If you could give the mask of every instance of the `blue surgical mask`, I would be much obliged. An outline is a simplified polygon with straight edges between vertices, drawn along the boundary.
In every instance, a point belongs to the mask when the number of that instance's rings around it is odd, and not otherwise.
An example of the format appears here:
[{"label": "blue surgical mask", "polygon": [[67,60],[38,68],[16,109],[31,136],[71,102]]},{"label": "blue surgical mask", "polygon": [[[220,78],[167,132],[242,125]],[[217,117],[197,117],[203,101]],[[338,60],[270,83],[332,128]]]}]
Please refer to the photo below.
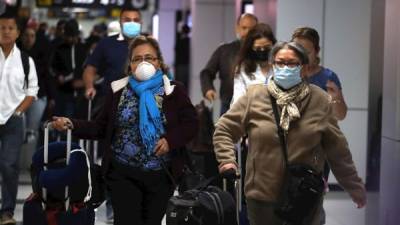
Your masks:
[{"label": "blue surgical mask", "polygon": [[136,22],[124,22],[122,26],[122,31],[125,36],[129,38],[133,38],[139,35],[141,30],[141,24]]},{"label": "blue surgical mask", "polygon": [[285,66],[281,68],[277,66],[273,66],[274,76],[274,80],[277,85],[285,89],[289,89],[293,87],[302,82],[302,79],[300,74],[301,70],[301,66],[298,66],[291,68],[285,65]]}]

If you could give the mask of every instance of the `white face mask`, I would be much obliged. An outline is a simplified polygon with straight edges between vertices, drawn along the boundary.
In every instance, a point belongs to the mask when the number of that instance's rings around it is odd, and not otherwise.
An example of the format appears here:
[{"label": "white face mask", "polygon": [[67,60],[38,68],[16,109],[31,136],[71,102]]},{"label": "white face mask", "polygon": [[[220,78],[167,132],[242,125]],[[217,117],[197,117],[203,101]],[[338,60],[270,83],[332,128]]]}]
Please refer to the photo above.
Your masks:
[{"label": "white face mask", "polygon": [[139,81],[145,81],[150,79],[156,73],[156,69],[153,64],[152,64],[148,62],[144,61],[140,63],[139,64],[135,70],[134,77]]}]

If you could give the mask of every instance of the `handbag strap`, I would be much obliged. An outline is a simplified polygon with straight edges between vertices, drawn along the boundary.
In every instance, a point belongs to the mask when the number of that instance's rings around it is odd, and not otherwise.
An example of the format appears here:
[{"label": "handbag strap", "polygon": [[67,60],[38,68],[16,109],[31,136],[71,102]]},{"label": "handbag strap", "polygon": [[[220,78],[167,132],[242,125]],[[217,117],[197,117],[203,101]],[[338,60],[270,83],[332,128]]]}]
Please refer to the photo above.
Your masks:
[{"label": "handbag strap", "polygon": [[278,135],[280,139],[280,143],[284,158],[284,159],[286,166],[289,164],[288,161],[287,148],[287,144],[284,132],[282,128],[279,124],[280,124],[280,119],[276,101],[277,100],[270,95],[270,98],[274,115],[276,123],[278,134]]}]

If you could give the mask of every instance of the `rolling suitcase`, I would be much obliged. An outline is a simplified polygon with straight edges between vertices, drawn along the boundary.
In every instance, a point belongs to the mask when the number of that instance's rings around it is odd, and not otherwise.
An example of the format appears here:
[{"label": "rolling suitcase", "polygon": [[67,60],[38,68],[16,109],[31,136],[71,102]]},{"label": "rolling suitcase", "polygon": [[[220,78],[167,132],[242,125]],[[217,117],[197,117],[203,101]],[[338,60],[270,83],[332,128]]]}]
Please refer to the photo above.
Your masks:
[{"label": "rolling suitcase", "polygon": [[[101,165],[101,160],[99,160],[98,149],[98,142],[96,139],[95,141],[79,139],[79,145],[84,148],[85,148],[88,155],[92,164],[99,165]],[[90,99],[89,98],[88,103],[87,120],[90,121],[91,121],[92,117],[92,99]]]},{"label": "rolling suitcase", "polygon": [[51,122],[45,126],[44,147],[36,152],[32,159],[32,182],[33,192],[24,203],[23,210],[23,224],[26,225],[94,225],[94,208],[90,205],[89,201],[91,197],[92,183],[90,164],[86,152],[77,145],[72,145],[71,134],[71,128],[67,132],[67,142],[58,142],[49,144],[49,130],[51,127]]}]

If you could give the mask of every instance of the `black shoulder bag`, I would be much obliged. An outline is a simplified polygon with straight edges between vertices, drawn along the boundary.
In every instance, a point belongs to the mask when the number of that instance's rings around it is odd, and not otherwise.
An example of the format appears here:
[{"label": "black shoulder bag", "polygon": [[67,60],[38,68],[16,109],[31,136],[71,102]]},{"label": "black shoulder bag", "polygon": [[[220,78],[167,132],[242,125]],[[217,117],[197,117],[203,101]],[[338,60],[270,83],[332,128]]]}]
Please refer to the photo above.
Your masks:
[{"label": "black shoulder bag", "polygon": [[283,129],[279,126],[280,119],[277,107],[276,100],[271,96],[270,96],[279,136],[282,151],[284,158],[286,170],[278,204],[275,209],[275,213],[285,224],[302,225],[308,224],[313,218],[322,197],[324,189],[324,183],[322,173],[317,172],[314,168],[307,164],[289,163],[288,160],[287,143]]}]

